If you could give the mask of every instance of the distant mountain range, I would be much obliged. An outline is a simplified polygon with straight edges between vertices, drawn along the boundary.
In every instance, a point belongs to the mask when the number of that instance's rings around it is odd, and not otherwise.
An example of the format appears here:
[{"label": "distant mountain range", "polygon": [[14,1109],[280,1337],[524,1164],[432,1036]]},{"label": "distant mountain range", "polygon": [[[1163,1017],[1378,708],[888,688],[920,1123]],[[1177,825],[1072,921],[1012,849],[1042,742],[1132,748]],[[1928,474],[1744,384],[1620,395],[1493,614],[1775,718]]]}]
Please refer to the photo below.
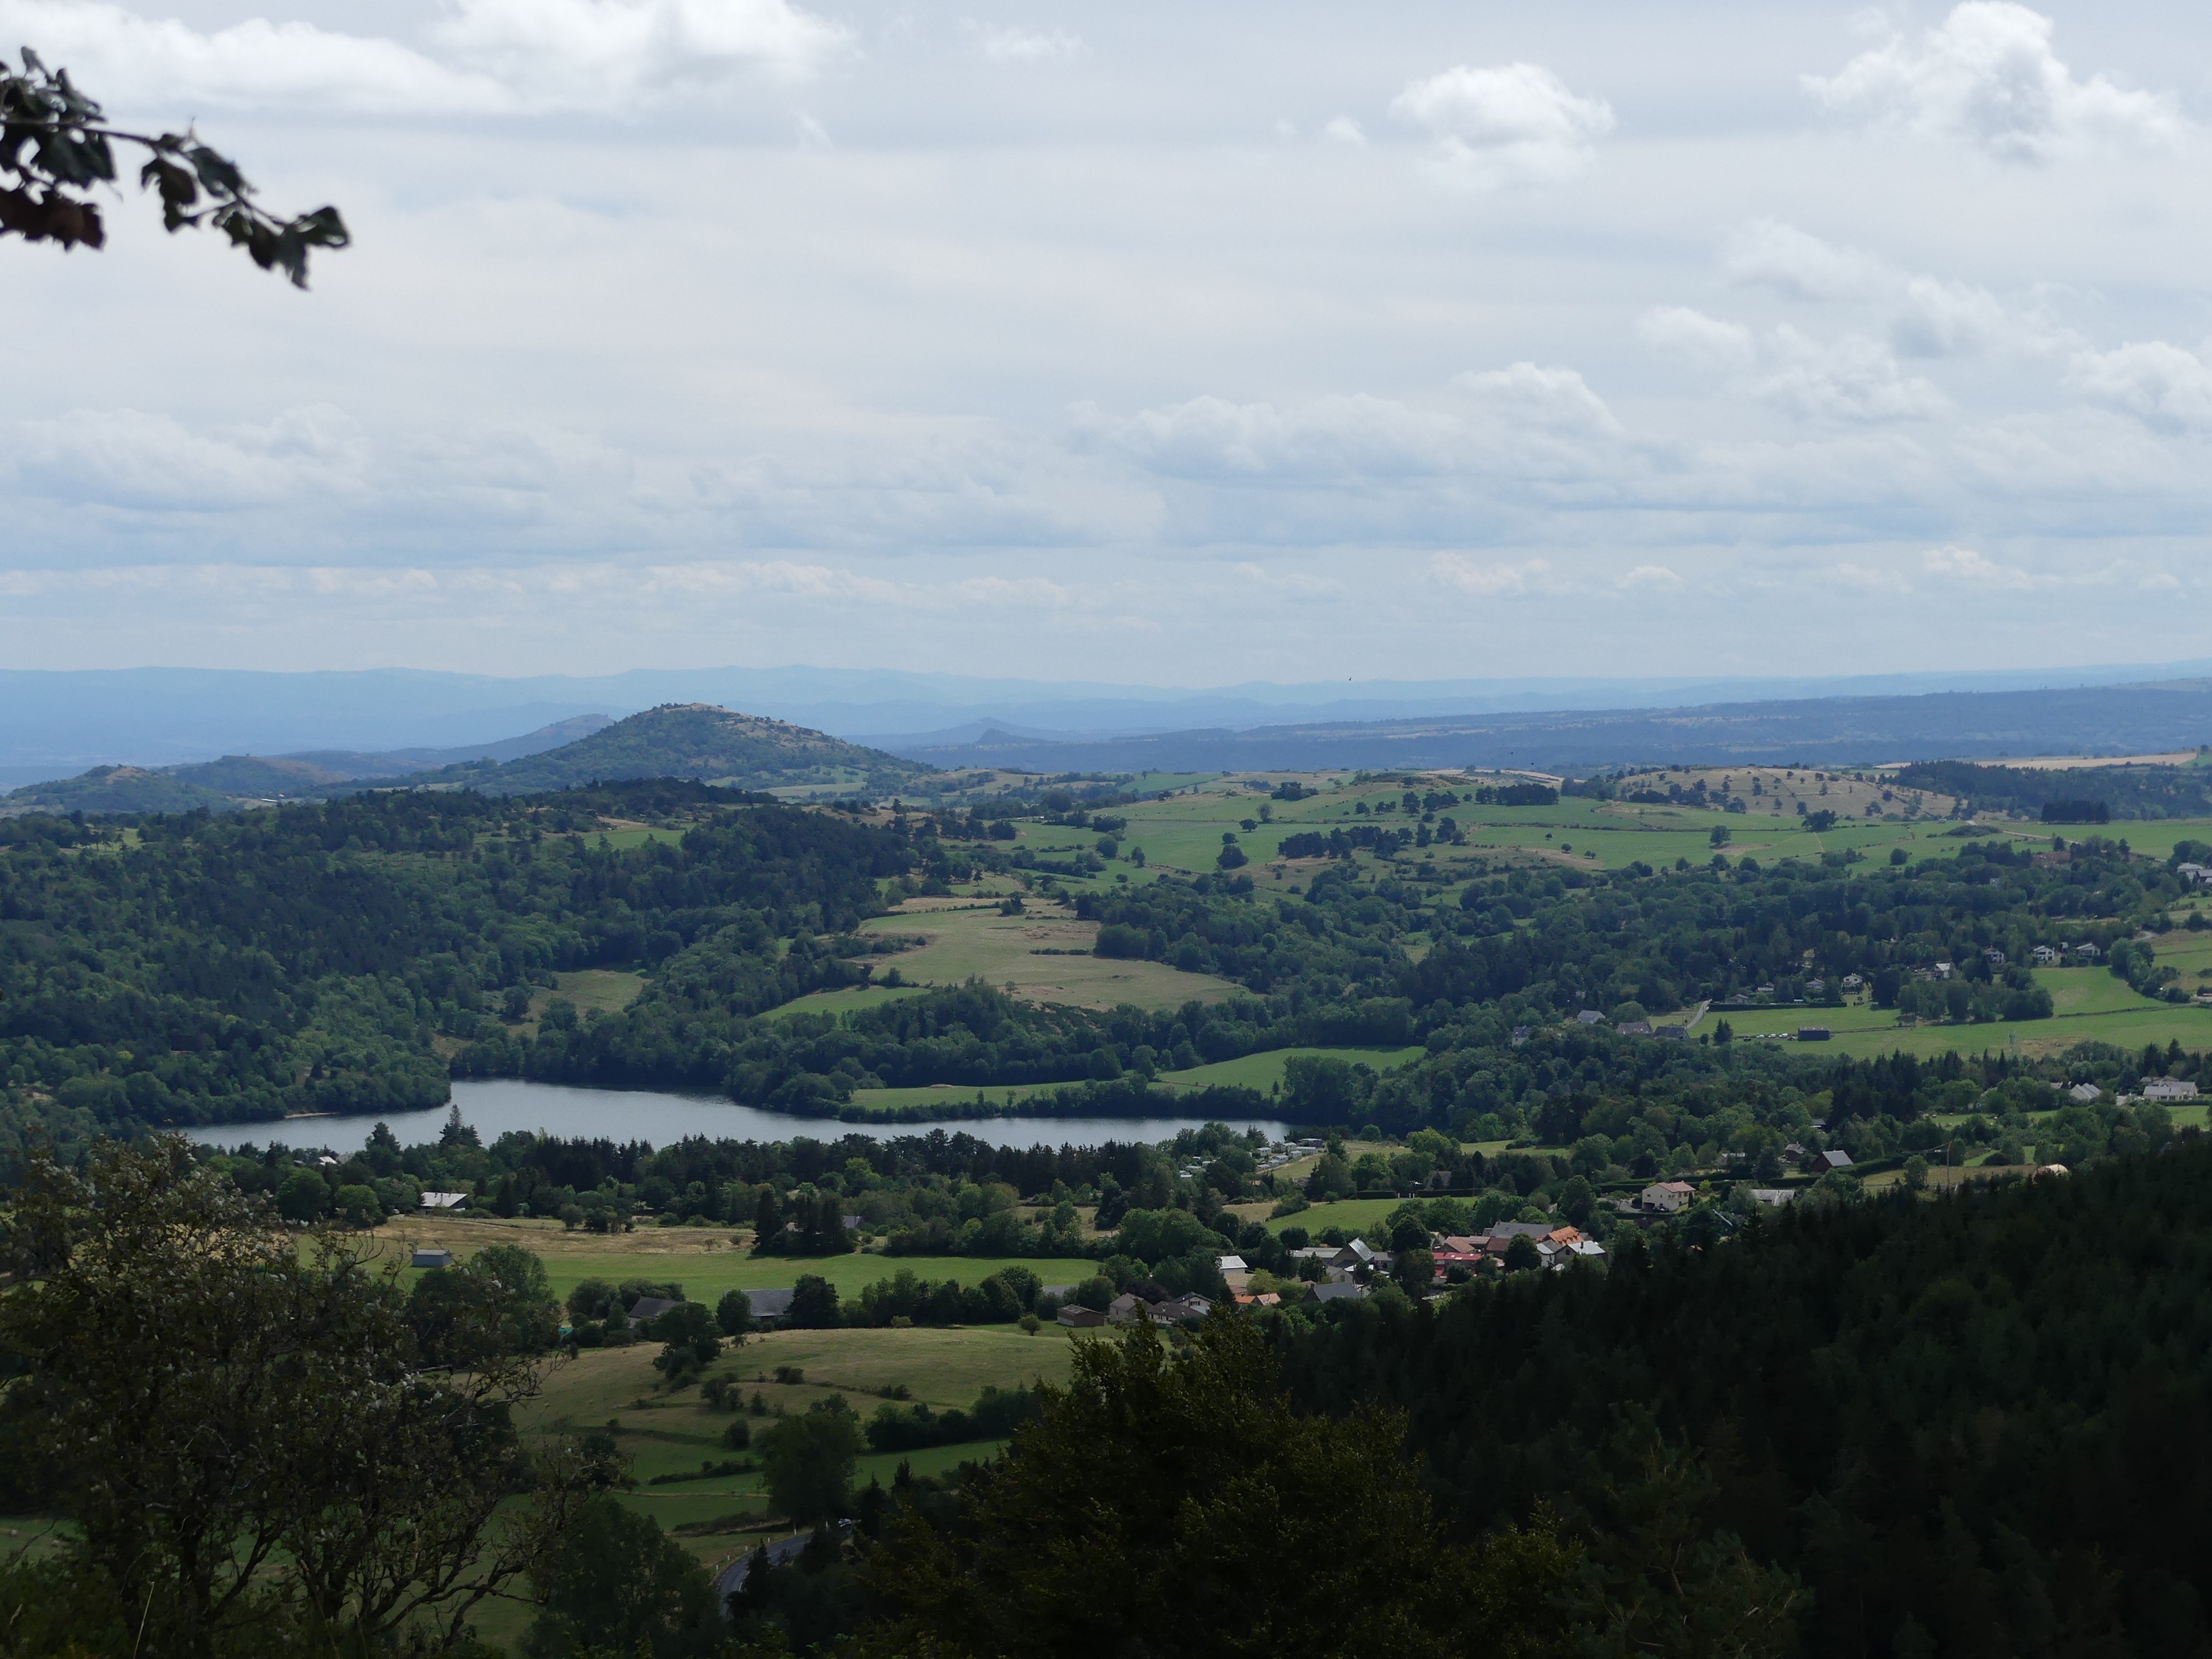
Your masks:
[{"label": "distant mountain range", "polygon": [[2212,679],[2123,686],[1721,703],[1666,709],[1623,709],[1288,725],[1241,730],[1217,728],[1094,740],[1032,738],[990,728],[964,744],[884,742],[896,752],[939,768],[990,766],[1038,771],[1168,772],[1346,768],[1515,768],[1580,775],[1615,765],[1657,763],[1866,763],[2070,753],[2121,754],[2192,749],[2212,739]]},{"label": "distant mountain range", "polygon": [[[669,702],[617,720],[595,711],[569,715],[519,737],[458,746],[375,750],[323,747],[155,766],[106,764],[62,780],[32,783],[6,799],[8,807],[98,811],[173,811],[247,800],[331,794],[398,781],[513,793],[655,775],[684,776],[763,789],[809,784],[878,796],[896,793],[931,771],[984,766],[1047,774],[1469,767],[1521,769],[1580,775],[1617,765],[1769,762],[1847,764],[2065,754],[2107,755],[2191,750],[2212,740],[2212,678],[2094,686],[1705,702],[1667,708],[1626,707],[1301,720],[1248,726],[1225,724],[1100,736],[984,718],[865,744],[800,723],[695,701]],[[0,673],[0,709],[9,678]]]},{"label": "distant mountain range", "polygon": [[663,704],[706,702],[747,711],[878,748],[957,745],[992,727],[1044,741],[1080,742],[1206,731],[1516,715],[1567,710],[1645,710],[1804,699],[1909,697],[1942,690],[2001,691],[2178,680],[2212,672],[2212,662],[1853,677],[1758,678],[1718,676],[1249,683],[1204,689],[807,667],[644,670],[599,677],[545,676],[526,678],[410,670],[307,672],[156,668],[59,672],[0,670],[0,787],[67,775],[109,762],[154,770],[233,755],[313,757],[320,750],[380,754],[473,746],[589,713],[617,718]]},{"label": "distant mountain range", "polygon": [[531,793],[639,778],[683,777],[755,790],[814,784],[871,795],[892,793],[932,769],[922,763],[845,742],[819,732],[702,704],[665,705],[615,722],[598,714],[580,715],[520,737],[460,750],[411,750],[382,754],[323,750],[274,757],[240,756],[160,769],[101,765],[75,777],[28,785],[6,796],[6,808],[98,813],[173,812],[282,799],[324,798],[379,787],[463,787],[493,794]]}]

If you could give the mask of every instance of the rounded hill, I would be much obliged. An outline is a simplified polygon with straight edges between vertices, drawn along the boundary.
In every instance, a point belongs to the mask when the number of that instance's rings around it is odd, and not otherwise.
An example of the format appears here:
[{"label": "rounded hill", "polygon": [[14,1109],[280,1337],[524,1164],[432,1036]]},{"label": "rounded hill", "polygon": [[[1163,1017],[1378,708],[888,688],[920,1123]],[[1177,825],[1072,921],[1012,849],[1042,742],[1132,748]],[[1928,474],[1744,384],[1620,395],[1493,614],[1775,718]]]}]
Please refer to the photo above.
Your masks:
[{"label": "rounded hill", "polygon": [[819,786],[874,792],[895,787],[933,769],[802,726],[704,703],[664,704],[617,721],[572,744],[497,765],[456,767],[407,780],[413,784],[458,781],[483,791],[503,794],[548,792],[592,783],[663,777],[689,779],[751,789]]}]

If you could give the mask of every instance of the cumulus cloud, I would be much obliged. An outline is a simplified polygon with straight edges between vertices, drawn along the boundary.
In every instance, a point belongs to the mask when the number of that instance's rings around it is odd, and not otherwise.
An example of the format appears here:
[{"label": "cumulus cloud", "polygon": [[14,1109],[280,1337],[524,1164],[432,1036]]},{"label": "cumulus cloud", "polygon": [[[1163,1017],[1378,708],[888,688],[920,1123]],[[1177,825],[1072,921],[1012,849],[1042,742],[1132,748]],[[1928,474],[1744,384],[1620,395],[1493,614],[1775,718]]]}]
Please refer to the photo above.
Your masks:
[{"label": "cumulus cloud", "polygon": [[1722,276],[1737,286],[1762,286],[1794,299],[1820,301],[1864,298],[1887,291],[1900,279],[1886,262],[1861,251],[1836,246],[1790,224],[1771,218],[1759,218],[1741,225],[1723,241],[1718,256]]},{"label": "cumulus cloud", "polygon": [[2055,585],[2057,578],[1993,561],[1974,550],[1948,544],[1928,550],[1923,556],[1923,563],[1931,574],[1985,587],[2012,591],[2023,591]]},{"label": "cumulus cloud", "polygon": [[98,0],[0,0],[0,27],[39,42],[49,61],[69,65],[113,106],[300,109],[370,115],[506,114],[576,111],[617,112],[690,88],[710,88],[744,71],[787,79],[803,77],[847,40],[845,30],[783,0],[454,0],[416,46],[388,37],[342,33],[305,22],[252,19],[208,33]]},{"label": "cumulus cloud", "polygon": [[1680,587],[1684,580],[1672,568],[1662,565],[1645,564],[1635,567],[1620,578],[1614,585],[1619,590],[1626,591],[1646,587],[1670,590]]},{"label": "cumulus cloud", "polygon": [[1904,374],[1887,345],[1863,335],[1846,334],[1830,341],[1817,340],[1786,325],[1772,331],[1764,343],[1765,371],[1753,385],[1754,393],[1814,419],[1854,422],[1873,422],[1936,418],[1951,412],[1950,400],[1927,379]]},{"label": "cumulus cloud", "polygon": [[1462,553],[1439,552],[1431,561],[1431,575],[1441,584],[1462,592],[1482,598],[1518,597],[1539,590],[1555,590],[1562,585],[1552,577],[1550,562],[1538,557],[1517,563],[1483,561]]},{"label": "cumulus cloud", "polygon": [[2187,129],[2172,94],[2126,88],[2101,73],[2079,79],[2052,48],[2052,20],[2011,0],[1967,0],[1915,40],[1900,34],[1852,60],[1832,77],[1806,76],[1807,88],[1832,110],[1916,134],[1960,138],[2008,162],[2041,162],[2074,149],[2100,143],[2161,148],[2177,143]]},{"label": "cumulus cloud", "polygon": [[1390,106],[1394,118],[1431,135],[1431,167],[1438,178],[1467,189],[1492,189],[1512,183],[1548,181],[1571,175],[1589,163],[1598,142],[1613,130],[1616,117],[1604,99],[1577,94],[1550,70],[1538,64],[1517,63],[1487,68],[1460,66],[1408,84]]},{"label": "cumulus cloud", "polygon": [[1868,423],[1934,418],[1950,412],[1951,403],[1930,380],[1903,373],[1890,349],[1876,339],[1853,331],[1824,341],[1784,324],[1761,334],[1687,307],[1667,307],[1649,310],[1638,321],[1638,335],[1649,344],[1730,380],[1740,390],[1814,421]]},{"label": "cumulus cloud", "polygon": [[1514,420],[1547,428],[1618,435],[1624,430],[1611,410],[1587,384],[1580,372],[1561,366],[1540,366],[1525,360],[1502,369],[1462,374],[1453,385],[1498,413]]},{"label": "cumulus cloud", "polygon": [[2131,416],[2155,432],[2171,434],[2212,428],[2212,368],[2196,354],[2161,340],[2128,343],[2106,352],[2082,352],[2074,360],[2069,378],[2075,388],[2093,399]]},{"label": "cumulus cloud", "polygon": [[1751,330],[1718,319],[1689,307],[1667,306],[1650,308],[1638,319],[1638,336],[1652,348],[1683,358],[1709,372],[1729,374],[1747,373],[1757,363],[1757,346]]},{"label": "cumulus cloud", "polygon": [[1874,254],[1836,244],[1782,221],[1761,217],[1741,225],[1723,242],[1718,257],[1719,273],[1734,285],[1764,288],[1790,299],[1811,302],[1880,305],[1889,312],[1888,331],[1893,349],[1907,356],[1936,357],[1970,355],[2002,347],[2036,350],[2050,343],[2051,330],[2039,318],[2021,313],[1984,287],[1908,271]]}]

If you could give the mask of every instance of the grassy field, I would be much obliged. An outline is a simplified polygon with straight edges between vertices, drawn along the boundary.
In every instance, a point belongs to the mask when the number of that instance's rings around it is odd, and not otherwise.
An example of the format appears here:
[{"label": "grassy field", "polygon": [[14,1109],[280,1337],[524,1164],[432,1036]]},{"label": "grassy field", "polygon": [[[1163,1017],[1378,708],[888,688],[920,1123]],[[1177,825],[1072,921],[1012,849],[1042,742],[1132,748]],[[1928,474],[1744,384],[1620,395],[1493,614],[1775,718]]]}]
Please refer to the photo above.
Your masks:
[{"label": "grassy field", "polygon": [[[460,1258],[494,1243],[520,1243],[541,1256],[556,1296],[563,1297],[585,1278],[615,1282],[634,1278],[679,1283],[691,1299],[713,1302],[726,1289],[788,1288],[803,1274],[818,1274],[847,1296],[907,1267],[928,1279],[975,1284],[1017,1258],[891,1256],[860,1253],[823,1258],[757,1257],[731,1243],[727,1229],[644,1226],[629,1234],[565,1232],[556,1221],[458,1217],[410,1217],[387,1221],[369,1237],[392,1255],[425,1244],[450,1249]],[[1019,1258],[1047,1284],[1073,1284],[1091,1274],[1096,1265],[1081,1258]]]},{"label": "grassy field", "polygon": [[608,1013],[628,1006],[643,989],[644,975],[635,972],[605,969],[582,969],[556,975],[556,991],[533,998],[533,1012],[542,1011],[542,1002],[556,994],[569,999],[580,1012],[596,1009]]},{"label": "grassy field", "polygon": [[1188,1001],[1220,1000],[1238,989],[1231,982],[1211,975],[1183,973],[1158,963],[1101,958],[1089,954],[1099,929],[1057,907],[1036,902],[1025,915],[1002,915],[995,909],[900,911],[863,923],[863,932],[922,938],[927,943],[887,959],[903,978],[927,984],[956,985],[975,977],[1030,1000],[1102,1009],[1126,1004],[1148,1008],[1170,1008]]},{"label": "grassy field", "polygon": [[808,994],[765,1013],[762,1018],[781,1018],[795,1014],[836,1014],[870,1008],[923,994],[926,988],[920,986],[890,987],[872,984],[865,986],[842,988]]},{"label": "grassy field", "polygon": [[956,1085],[941,1085],[857,1090],[853,1092],[850,1103],[875,1112],[914,1106],[947,1107],[969,1104],[980,1097],[994,1105],[1012,1105],[1031,1096],[1068,1085],[1059,1084],[977,1086]]},{"label": "grassy field", "polygon": [[[1352,1233],[1381,1222],[1404,1200],[1394,1196],[1370,1198],[1357,1198],[1314,1203],[1309,1208],[1292,1216],[1265,1221],[1269,1231],[1279,1233],[1285,1227],[1302,1227],[1316,1238],[1325,1228],[1338,1227]],[[1349,1154],[1355,1157],[1361,1152],[1375,1149],[1362,1146],[1348,1148]]]},{"label": "grassy field", "polygon": [[1199,1088],[1220,1085],[1245,1086],[1266,1091],[1281,1082],[1288,1060],[1294,1056],[1330,1055],[1368,1066],[1378,1073],[1421,1056],[1426,1050],[1419,1046],[1399,1048],[1348,1047],[1340,1048],[1292,1048],[1260,1053],[1160,1075],[1158,1081],[1173,1086]]},{"label": "grassy field", "polygon": [[[1640,860],[1658,867],[1711,860],[1714,829],[1729,830],[1728,854],[1771,860],[1816,857],[1825,852],[1854,849],[1876,859],[1901,846],[1911,859],[1950,855],[1960,842],[1942,836],[1953,803],[1946,797],[1922,797],[1923,815],[1906,818],[1904,799],[1881,801],[1883,785],[1776,768],[1688,769],[1661,779],[1687,787],[1700,777],[1746,792],[1755,777],[1762,788],[1750,811],[1733,814],[1690,805],[1609,802],[1566,797],[1551,807],[1459,806],[1445,810],[1468,835],[1468,845],[1401,854],[1401,867],[1428,860],[1449,879],[1474,862],[1544,863],[1614,870]],[[1256,882],[1295,881],[1297,873],[1269,867],[1289,834],[1361,823],[1410,830],[1414,823],[1396,809],[1404,787],[1397,781],[1355,784],[1345,774],[1303,775],[1317,793],[1295,803],[1267,798],[1276,775],[1202,780],[1168,797],[1115,809],[1128,823],[1118,837],[1125,855],[1097,878],[1064,879],[1073,888],[1145,883],[1164,872],[1183,873],[1212,870],[1224,832],[1237,835]],[[1099,836],[1089,830],[1026,823],[1017,826],[1020,846],[1042,855],[1092,850]],[[1796,809],[1801,802],[1810,811],[1836,811],[1838,825],[1818,836],[1805,830]],[[2040,825],[1992,825],[1987,832],[2044,839]],[[1452,775],[1437,775],[1435,784],[1465,794],[1469,784]],[[1148,861],[1141,871],[1127,862],[1126,853],[1142,848]],[[1866,817],[1869,806],[1880,806],[1883,816]]]},{"label": "grassy field", "polygon": [[[709,1567],[720,1566],[782,1528],[771,1522],[758,1474],[751,1471],[653,1484],[655,1476],[678,1476],[702,1465],[744,1457],[723,1447],[721,1435],[738,1415],[708,1410],[696,1386],[668,1392],[651,1364],[659,1346],[645,1342],[630,1347],[586,1352],[549,1368],[542,1394],[521,1416],[525,1433],[537,1435],[611,1428],[618,1448],[630,1461],[635,1486],[617,1494],[618,1502],[652,1516]],[[1012,1326],[947,1329],[781,1331],[754,1336],[710,1369],[766,1401],[771,1411],[797,1412],[836,1394],[866,1419],[897,1389],[938,1408],[970,1406],[984,1388],[1066,1382],[1073,1353],[1070,1334],[1053,1326],[1029,1337]],[[899,1454],[866,1454],[858,1462],[856,1484],[890,1483],[902,1460],[920,1474],[936,1475],[997,1454],[1004,1442],[980,1441]],[[494,1606],[479,1623],[483,1637],[513,1645],[527,1625],[526,1609]],[[772,1380],[780,1365],[799,1365],[804,1382],[790,1385]],[[774,1419],[746,1413],[743,1419],[756,1431]]]},{"label": "grassy field", "polygon": [[[1723,1014],[1739,1040],[1825,1025],[1834,1034],[1822,1048],[1860,1057],[1899,1050],[1924,1057],[1951,1050],[1968,1054],[2008,1048],[2016,1038],[2022,1054],[2055,1054],[2079,1042],[2096,1041],[2128,1048],[2179,1040],[2186,1048],[2212,1045],[2212,1009],[2169,1004],[2141,996],[2103,968],[2063,967],[2033,969],[2036,980],[2051,992],[2055,1016],[2045,1020],[1899,1027],[1894,1012],[1863,1001],[1838,1008],[1788,1008]],[[2199,962],[2212,971],[2212,934],[2170,933],[2159,945],[2160,954],[2191,975]]]}]

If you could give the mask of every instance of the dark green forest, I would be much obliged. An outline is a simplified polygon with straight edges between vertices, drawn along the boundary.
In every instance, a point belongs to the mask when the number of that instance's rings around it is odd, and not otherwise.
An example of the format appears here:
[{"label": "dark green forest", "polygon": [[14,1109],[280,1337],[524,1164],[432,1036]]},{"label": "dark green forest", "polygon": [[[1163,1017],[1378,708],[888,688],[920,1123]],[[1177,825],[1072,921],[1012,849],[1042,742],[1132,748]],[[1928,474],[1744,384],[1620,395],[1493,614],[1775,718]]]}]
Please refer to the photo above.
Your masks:
[{"label": "dark green forest", "polygon": [[1792,1208],[1720,1247],[1690,1229],[1645,1249],[1620,1248],[1608,1273],[1535,1275],[1450,1297],[1440,1308],[1349,1307],[1280,1346],[1294,1394],[1306,1407],[1337,1413],[1378,1400],[1404,1410],[1436,1486],[1462,1526],[1479,1528],[1558,1504],[1571,1523],[1599,1536],[1623,1519],[1623,1492],[1664,1475],[1705,1529],[1731,1532],[1812,1593],[1799,1635],[1811,1656],[2197,1655],[2212,1643],[2205,1610],[2212,1580],[2212,1146],[2194,1137],[2163,1150],[1954,1199]]}]

